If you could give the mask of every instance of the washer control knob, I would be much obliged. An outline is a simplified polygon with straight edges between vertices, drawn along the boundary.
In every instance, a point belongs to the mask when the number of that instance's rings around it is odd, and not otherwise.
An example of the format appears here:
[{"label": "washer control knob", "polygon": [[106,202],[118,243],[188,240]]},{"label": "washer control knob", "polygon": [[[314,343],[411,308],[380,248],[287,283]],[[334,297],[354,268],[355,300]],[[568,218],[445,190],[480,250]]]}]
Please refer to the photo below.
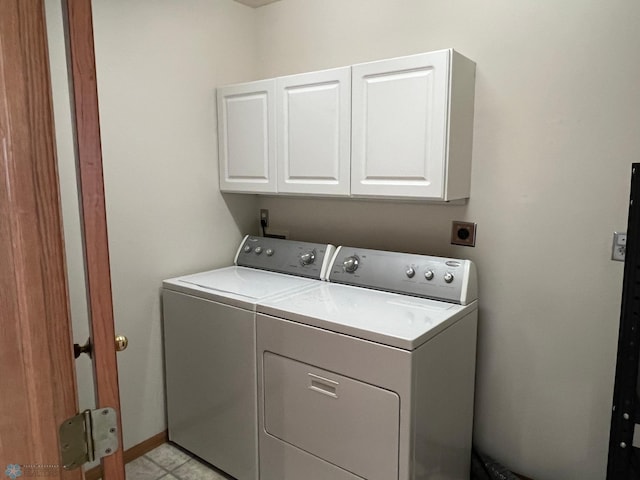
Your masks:
[{"label": "washer control knob", "polygon": [[409,278],[413,278],[415,274],[415,270],[413,267],[409,267],[405,272],[407,277]]},{"label": "washer control knob", "polygon": [[434,277],[434,272],[431,270],[429,270],[424,273],[424,275],[426,280],[431,281]]},{"label": "washer control knob", "polygon": [[315,251],[310,251],[300,255],[300,263],[304,266],[309,265],[314,263],[315,259]]},{"label": "washer control knob", "polygon": [[451,283],[454,279],[454,275],[450,272],[446,272],[444,276],[444,279],[446,283]]},{"label": "washer control knob", "polygon": [[260,255],[262,253],[263,249],[261,246],[257,246],[254,251],[255,251],[256,254]]},{"label": "washer control knob", "polygon": [[274,250],[270,248],[265,251],[265,252],[267,256],[272,256],[274,254]]},{"label": "washer control knob", "polygon": [[349,256],[351,257],[347,257],[343,263],[343,266],[344,270],[348,273],[352,273],[356,271],[358,267],[359,263],[359,258],[356,256]]},{"label": "washer control knob", "polygon": [[248,253],[251,252],[252,248],[250,245],[245,245],[243,249],[244,253]]}]

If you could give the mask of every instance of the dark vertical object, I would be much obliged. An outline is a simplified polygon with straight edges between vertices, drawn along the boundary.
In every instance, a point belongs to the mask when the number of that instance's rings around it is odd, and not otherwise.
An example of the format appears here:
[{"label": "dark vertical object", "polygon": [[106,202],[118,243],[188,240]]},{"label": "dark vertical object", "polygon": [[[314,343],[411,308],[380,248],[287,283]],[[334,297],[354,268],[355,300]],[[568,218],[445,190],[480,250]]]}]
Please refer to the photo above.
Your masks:
[{"label": "dark vertical object", "polygon": [[635,426],[640,423],[640,401],[638,393],[638,375],[640,356],[640,183],[640,163],[634,163],[632,167],[631,190],[629,208],[621,313],[611,426],[607,475],[607,480],[636,480],[640,478],[640,449],[632,446]]}]

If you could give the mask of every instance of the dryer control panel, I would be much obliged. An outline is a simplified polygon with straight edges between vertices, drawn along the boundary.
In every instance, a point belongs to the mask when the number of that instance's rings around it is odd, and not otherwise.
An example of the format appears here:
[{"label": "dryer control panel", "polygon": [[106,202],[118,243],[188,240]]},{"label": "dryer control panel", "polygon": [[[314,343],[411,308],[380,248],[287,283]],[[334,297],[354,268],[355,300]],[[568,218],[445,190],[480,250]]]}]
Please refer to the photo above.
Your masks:
[{"label": "dryer control panel", "polygon": [[235,258],[235,265],[318,279],[324,279],[331,259],[336,248],[329,244],[321,244],[247,235],[241,243]]},{"label": "dryer control panel", "polygon": [[342,246],[337,249],[329,269],[328,278],[330,282],[341,283],[439,300],[465,305],[477,299],[477,278],[475,266],[470,260],[464,260],[413,254],[366,249]]}]

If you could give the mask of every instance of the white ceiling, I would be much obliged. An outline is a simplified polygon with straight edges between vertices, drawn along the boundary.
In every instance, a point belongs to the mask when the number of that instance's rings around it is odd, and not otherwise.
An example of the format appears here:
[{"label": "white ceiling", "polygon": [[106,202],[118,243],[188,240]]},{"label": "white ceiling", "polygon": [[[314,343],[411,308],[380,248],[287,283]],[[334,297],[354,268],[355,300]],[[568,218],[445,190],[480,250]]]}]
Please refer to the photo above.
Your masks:
[{"label": "white ceiling", "polygon": [[238,2],[245,5],[255,8],[263,6],[268,4],[273,3],[280,0],[235,0]]}]

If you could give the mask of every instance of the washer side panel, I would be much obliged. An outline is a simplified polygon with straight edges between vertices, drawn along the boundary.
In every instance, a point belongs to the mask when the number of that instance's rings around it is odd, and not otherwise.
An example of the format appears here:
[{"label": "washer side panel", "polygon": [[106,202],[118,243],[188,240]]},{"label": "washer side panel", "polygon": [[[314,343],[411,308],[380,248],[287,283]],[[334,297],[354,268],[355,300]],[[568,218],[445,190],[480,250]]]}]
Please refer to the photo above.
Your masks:
[{"label": "washer side panel", "polygon": [[163,294],[164,332],[169,439],[240,480],[253,480],[257,478],[257,415],[255,337],[255,318],[253,312],[164,289]]}]

